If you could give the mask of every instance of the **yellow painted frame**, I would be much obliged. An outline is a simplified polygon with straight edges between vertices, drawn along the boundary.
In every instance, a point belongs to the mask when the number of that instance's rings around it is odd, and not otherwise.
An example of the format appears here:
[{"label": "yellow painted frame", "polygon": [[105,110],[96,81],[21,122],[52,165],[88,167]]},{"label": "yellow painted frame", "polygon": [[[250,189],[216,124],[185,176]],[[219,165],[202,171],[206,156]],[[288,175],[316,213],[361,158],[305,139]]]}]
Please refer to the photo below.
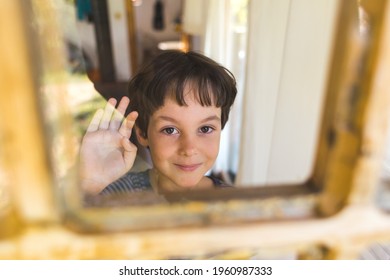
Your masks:
[{"label": "yellow painted frame", "polygon": [[[178,257],[205,258],[212,252],[228,251],[236,254],[217,255],[218,258],[247,258],[252,250],[281,253],[296,250],[301,258],[353,258],[366,246],[375,240],[390,240],[390,217],[375,206],[374,198],[386,134],[389,103],[387,74],[390,70],[389,58],[390,54],[390,6],[385,0],[361,1],[372,20],[369,44],[357,40],[351,31],[354,15],[350,14],[355,1],[340,1],[340,10],[328,91],[317,158],[312,178],[303,184],[244,191],[230,190],[221,200],[204,201],[202,194],[192,201],[167,207],[159,204],[147,207],[85,208],[76,189],[69,188],[65,195],[65,200],[59,200],[53,188],[54,180],[50,162],[49,143],[45,133],[37,92],[38,86],[36,60],[31,51],[31,40],[25,20],[26,14],[21,1],[5,1],[0,12],[0,38],[8,43],[0,45],[0,115],[0,135],[5,171],[10,179],[1,186],[11,196],[0,213],[0,259],[154,259]],[[53,44],[46,50],[54,58],[61,53],[60,47]],[[41,13],[48,13],[51,5],[37,1]],[[61,60],[53,60],[50,70],[55,71],[62,67]],[[289,217],[291,208],[299,214]]]}]

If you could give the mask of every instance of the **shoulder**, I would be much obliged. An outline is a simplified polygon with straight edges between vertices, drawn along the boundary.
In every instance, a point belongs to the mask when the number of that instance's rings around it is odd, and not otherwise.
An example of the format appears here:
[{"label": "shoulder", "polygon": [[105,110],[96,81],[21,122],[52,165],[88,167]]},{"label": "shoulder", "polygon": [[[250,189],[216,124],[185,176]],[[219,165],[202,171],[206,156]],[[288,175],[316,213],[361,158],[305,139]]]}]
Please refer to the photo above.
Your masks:
[{"label": "shoulder", "polygon": [[152,191],[152,188],[147,170],[140,172],[129,172],[117,180],[107,186],[100,194],[104,195],[109,194],[118,193],[135,192],[148,191]]}]

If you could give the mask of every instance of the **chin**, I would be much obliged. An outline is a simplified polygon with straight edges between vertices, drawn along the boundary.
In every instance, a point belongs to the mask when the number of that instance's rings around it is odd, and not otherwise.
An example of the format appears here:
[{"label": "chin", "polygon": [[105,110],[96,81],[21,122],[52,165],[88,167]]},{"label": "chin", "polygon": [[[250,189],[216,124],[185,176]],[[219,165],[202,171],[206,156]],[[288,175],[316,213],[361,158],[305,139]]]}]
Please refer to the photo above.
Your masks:
[{"label": "chin", "polygon": [[178,186],[183,189],[189,189],[194,188],[198,186],[201,180],[201,178],[197,180],[188,180],[182,181],[184,180],[179,180],[176,182],[177,186]]}]

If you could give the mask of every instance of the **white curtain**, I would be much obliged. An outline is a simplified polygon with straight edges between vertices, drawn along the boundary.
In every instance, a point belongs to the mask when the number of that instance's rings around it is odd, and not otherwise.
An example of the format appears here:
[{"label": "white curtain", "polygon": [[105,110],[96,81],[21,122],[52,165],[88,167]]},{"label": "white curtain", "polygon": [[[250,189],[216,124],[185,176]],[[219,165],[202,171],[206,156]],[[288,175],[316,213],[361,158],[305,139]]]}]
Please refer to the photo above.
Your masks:
[{"label": "white curtain", "polygon": [[243,105],[243,118],[240,160],[236,183],[240,185],[278,184],[289,183],[301,183],[309,177],[313,163],[322,108],[321,106],[328,74],[328,64],[334,29],[338,0],[255,0],[250,1],[248,31],[247,72]]}]

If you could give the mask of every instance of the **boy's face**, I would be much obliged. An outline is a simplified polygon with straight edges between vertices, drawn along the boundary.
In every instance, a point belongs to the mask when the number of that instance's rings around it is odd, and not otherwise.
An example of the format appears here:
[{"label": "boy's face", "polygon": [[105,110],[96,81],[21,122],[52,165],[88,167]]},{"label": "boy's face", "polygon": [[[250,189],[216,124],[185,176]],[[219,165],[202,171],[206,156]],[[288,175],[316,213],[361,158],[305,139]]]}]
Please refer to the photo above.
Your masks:
[{"label": "boy's face", "polygon": [[205,187],[206,184],[210,184],[209,180],[204,177],[205,173],[212,167],[217,157],[219,149],[221,129],[221,109],[214,106],[204,107],[199,104],[194,98],[193,94],[188,92],[185,100],[188,106],[180,106],[171,98],[166,99],[164,105],[153,114],[150,118],[147,133],[147,138],[143,138],[138,134],[139,141],[144,146],[149,146],[150,151],[153,164],[153,176],[159,188],[166,190],[179,190]]}]

